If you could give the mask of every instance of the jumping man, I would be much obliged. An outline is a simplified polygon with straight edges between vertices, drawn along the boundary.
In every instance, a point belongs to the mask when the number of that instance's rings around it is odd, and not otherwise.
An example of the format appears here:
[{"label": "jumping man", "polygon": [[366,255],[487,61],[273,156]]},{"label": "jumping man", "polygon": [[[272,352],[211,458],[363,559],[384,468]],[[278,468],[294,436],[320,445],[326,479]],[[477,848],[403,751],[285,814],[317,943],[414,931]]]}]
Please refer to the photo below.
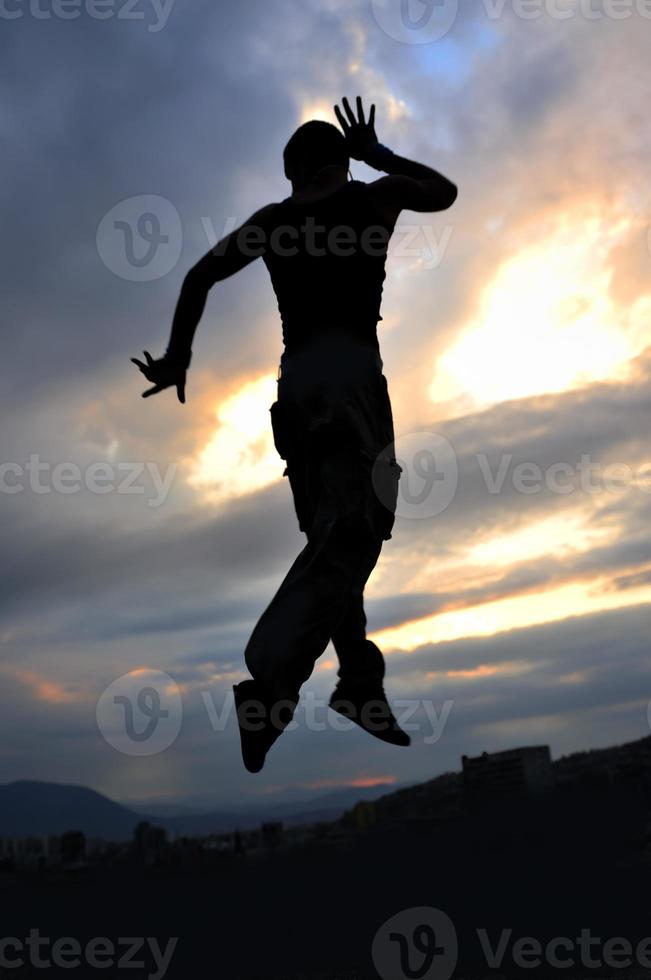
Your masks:
[{"label": "jumping man", "polygon": [[[366,119],[360,97],[354,113],[345,97],[334,110],[341,129],[321,120],[305,123],[293,135],[284,149],[284,171],[293,188],[290,197],[264,207],[207,253],[186,275],[175,312],[167,351],[161,359],[133,360],[152,385],[143,398],[173,386],[183,403],[193,340],[210,288],[261,256],[269,272],[278,303],[284,343],[278,374],[277,398],[270,408],[274,445],[284,461],[300,529],[308,540],[257,624],[244,653],[251,678],[234,687],[244,764],[251,773],[261,771],[267,752],[293,716],[302,687],[331,639],[339,661],[338,682],[329,706],[377,737],[392,744],[409,745],[410,739],[393,717],[383,688],[384,660],[379,648],[367,638],[362,592],[394,525],[400,470],[393,454],[394,434],[392,412],[377,334],[388,244],[401,211],[432,212],[448,209],[458,196],[456,186],[435,170],[399,156],[377,141],[374,105]],[[350,156],[386,174],[371,183],[348,179]]]}]

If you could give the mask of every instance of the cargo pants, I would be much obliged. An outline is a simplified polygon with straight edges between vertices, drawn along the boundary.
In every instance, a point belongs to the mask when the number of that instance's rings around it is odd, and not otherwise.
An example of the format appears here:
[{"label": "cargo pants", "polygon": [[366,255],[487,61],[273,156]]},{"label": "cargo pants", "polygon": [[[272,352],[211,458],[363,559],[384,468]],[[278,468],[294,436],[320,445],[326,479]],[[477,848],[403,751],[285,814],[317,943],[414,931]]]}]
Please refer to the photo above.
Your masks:
[{"label": "cargo pants", "polygon": [[274,444],[285,465],[300,529],[307,535],[307,542],[256,625],[245,651],[245,662],[252,676],[277,698],[298,701],[299,689],[312,673],[316,662],[332,639],[339,663],[339,682],[364,688],[382,683],[385,669],[383,655],[366,636],[367,621],[363,603],[364,587],[393,528],[401,469],[395,459],[393,417],[381,355],[371,346],[332,336],[312,343],[308,349],[281,357],[276,400],[270,408]]}]

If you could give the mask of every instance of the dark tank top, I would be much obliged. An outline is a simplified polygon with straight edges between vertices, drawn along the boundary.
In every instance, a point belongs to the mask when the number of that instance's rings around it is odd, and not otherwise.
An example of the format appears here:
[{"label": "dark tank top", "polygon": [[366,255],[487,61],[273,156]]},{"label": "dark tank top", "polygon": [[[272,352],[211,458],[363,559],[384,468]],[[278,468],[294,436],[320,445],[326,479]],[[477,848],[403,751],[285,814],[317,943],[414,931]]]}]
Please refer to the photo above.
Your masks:
[{"label": "dark tank top", "polygon": [[286,354],[309,347],[314,340],[339,334],[379,350],[377,334],[388,244],[392,231],[374,206],[365,183],[351,180],[326,198],[308,203],[297,203],[288,198],[278,205],[274,217],[274,228],[268,237],[263,258],[270,274],[282,322],[283,340]]}]

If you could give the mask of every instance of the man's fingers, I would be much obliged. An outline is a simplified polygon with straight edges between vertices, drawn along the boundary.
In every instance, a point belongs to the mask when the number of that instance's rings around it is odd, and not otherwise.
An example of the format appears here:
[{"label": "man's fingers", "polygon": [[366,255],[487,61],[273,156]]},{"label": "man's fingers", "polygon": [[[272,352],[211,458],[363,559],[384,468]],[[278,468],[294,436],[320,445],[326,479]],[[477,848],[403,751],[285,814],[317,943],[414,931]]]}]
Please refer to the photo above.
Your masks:
[{"label": "man's fingers", "polygon": [[143,398],[149,397],[164,390],[169,386],[167,385],[156,385],[141,394]]},{"label": "man's fingers", "polygon": [[143,352],[146,359],[148,365],[150,366],[153,364],[154,360],[151,355],[147,350],[144,350]]},{"label": "man's fingers", "polygon": [[351,108],[346,97],[343,97],[342,104],[347,115],[348,119],[352,125],[356,125],[357,121]]},{"label": "man's fingers", "polygon": [[340,110],[337,104],[334,107],[335,114],[340,125],[345,135],[349,128],[348,124]]},{"label": "man's fingers", "polygon": [[363,125],[364,123],[364,114],[361,97],[358,95],[356,98],[356,104],[358,116],[358,122]]},{"label": "man's fingers", "polygon": [[134,357],[135,358],[131,358],[132,363],[139,367],[140,370],[144,373],[144,372],[147,368],[147,367],[143,362],[138,359]]},{"label": "man's fingers", "polygon": [[373,128],[375,120],[375,104],[372,104],[370,110],[368,123],[369,127]]},{"label": "man's fingers", "polygon": [[180,403],[185,404],[185,381],[178,383],[176,387],[178,399]]}]

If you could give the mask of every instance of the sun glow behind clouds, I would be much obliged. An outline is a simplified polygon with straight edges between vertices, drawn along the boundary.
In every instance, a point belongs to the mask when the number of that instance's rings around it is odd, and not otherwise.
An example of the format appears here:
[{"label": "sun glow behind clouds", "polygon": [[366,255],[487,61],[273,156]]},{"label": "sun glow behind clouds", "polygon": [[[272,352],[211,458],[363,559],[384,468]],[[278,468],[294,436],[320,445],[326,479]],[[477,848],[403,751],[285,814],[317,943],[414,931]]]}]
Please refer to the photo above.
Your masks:
[{"label": "sun glow behind clouds", "polygon": [[266,375],[244,385],[233,395],[221,403],[217,409],[217,428],[211,439],[199,454],[188,482],[203,491],[210,502],[217,503],[253,492],[280,479],[283,466],[274,446],[268,409],[276,397],[276,380],[273,375]]},{"label": "sun glow behind clouds", "polygon": [[622,592],[609,591],[610,583],[605,579],[595,579],[565,585],[535,594],[527,593],[444,613],[372,634],[371,639],[387,652],[394,650],[412,651],[420,646],[471,637],[487,636],[513,629],[554,622],[573,616],[579,616],[651,603],[651,586],[645,585]]},{"label": "sun glow behind clouds", "polygon": [[477,318],[467,326],[459,340],[441,356],[429,396],[435,401],[444,402],[468,395],[477,406],[515,398],[562,391],[600,378],[611,377],[642,349],[651,306],[649,295],[630,308],[618,308],[608,292],[612,273],[608,255],[632,227],[632,220],[618,216],[575,213],[562,215],[552,232],[539,244],[526,247],[501,266],[483,293]]},{"label": "sun glow behind clouds", "polygon": [[316,120],[334,123],[337,121],[334,117],[333,106],[323,102],[312,102],[301,107],[300,114],[300,125],[312,120]]},{"label": "sun glow behind clouds", "polygon": [[[612,589],[610,581],[602,576],[563,582],[544,591],[508,595],[451,609],[373,634],[373,640],[386,649],[412,650],[427,643],[437,643],[475,636],[486,636],[516,628],[539,625],[577,615],[584,615],[607,609],[614,609],[651,601],[651,588],[645,580],[631,583],[632,588],[617,591]],[[482,573],[499,580],[505,571],[521,562],[528,563],[547,557],[557,559],[577,555],[616,541],[621,529],[613,525],[600,526],[591,521],[589,512],[577,512],[557,515],[487,538],[472,545],[448,566],[434,565],[426,569],[420,586],[436,588],[442,576],[448,589],[454,589],[456,581],[481,584]]]},{"label": "sun glow behind clouds", "polygon": [[496,533],[470,539],[465,546],[460,546],[444,561],[437,555],[419,565],[417,574],[402,583],[402,589],[438,592],[443,582],[446,593],[472,589],[485,590],[501,580],[506,572],[517,565],[547,558],[557,561],[615,543],[622,530],[616,523],[598,524],[591,507],[569,511],[520,524],[513,528],[498,529]]},{"label": "sun glow behind clouds", "polygon": [[528,561],[546,555],[560,557],[569,554],[589,551],[596,546],[615,542],[620,532],[619,527],[603,526],[589,524],[589,514],[568,513],[556,515],[531,523],[505,534],[488,538],[472,545],[464,558],[471,564],[508,566],[523,559]]}]

